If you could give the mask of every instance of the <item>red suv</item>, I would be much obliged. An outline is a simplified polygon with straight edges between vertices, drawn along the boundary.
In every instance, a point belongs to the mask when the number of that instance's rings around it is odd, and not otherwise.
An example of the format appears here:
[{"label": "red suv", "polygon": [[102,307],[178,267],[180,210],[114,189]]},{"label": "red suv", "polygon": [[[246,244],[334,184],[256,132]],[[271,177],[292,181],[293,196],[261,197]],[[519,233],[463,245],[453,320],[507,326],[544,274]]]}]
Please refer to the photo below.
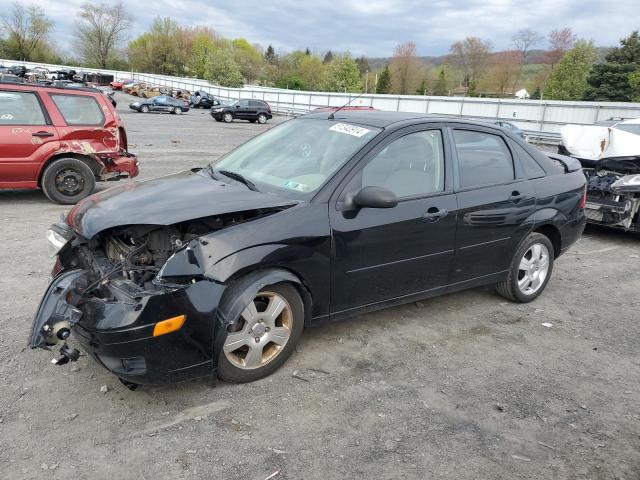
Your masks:
[{"label": "red suv", "polygon": [[127,137],[121,120],[108,98],[101,92],[94,89],[44,86],[37,85],[0,83],[0,188],[21,188],[34,189],[41,188],[50,200],[63,204],[73,204],[92,193],[96,181],[105,181],[138,176],[138,159],[127,151]]}]

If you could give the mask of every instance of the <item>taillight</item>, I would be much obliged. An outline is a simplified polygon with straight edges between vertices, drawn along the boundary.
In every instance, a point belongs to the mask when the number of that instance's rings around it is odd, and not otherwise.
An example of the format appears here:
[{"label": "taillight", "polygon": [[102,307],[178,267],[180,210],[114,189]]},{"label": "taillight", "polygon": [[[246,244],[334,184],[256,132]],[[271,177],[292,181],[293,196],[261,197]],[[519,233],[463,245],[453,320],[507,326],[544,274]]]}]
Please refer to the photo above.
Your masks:
[{"label": "taillight", "polygon": [[268,113],[270,113],[271,115],[272,111],[270,104],[267,103],[267,109]]},{"label": "taillight", "polygon": [[585,185],[582,198],[580,204],[580,209],[584,209],[586,205],[587,195],[587,186]]}]

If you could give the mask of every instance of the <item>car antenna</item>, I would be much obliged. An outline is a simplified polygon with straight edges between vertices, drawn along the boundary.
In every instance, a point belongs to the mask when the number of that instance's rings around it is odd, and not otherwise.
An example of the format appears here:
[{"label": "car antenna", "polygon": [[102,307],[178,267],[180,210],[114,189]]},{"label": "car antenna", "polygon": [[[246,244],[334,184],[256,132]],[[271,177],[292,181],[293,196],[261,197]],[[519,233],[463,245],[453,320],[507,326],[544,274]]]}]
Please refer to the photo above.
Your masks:
[{"label": "car antenna", "polygon": [[362,96],[366,92],[362,92],[354,98],[350,98],[348,102],[337,109],[331,113],[328,117],[328,119],[333,120],[334,120],[334,114],[346,107],[353,101],[356,100]]}]

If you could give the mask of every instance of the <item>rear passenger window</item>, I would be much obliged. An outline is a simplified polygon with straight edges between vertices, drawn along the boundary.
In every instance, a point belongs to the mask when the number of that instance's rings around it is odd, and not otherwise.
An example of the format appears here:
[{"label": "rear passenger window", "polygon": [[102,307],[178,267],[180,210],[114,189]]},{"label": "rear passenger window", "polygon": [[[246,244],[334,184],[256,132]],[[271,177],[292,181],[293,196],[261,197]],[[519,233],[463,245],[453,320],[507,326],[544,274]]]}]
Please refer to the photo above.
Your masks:
[{"label": "rear passenger window", "polygon": [[482,132],[463,130],[454,130],[454,138],[458,159],[460,183],[461,188],[478,187],[503,183],[514,180],[513,160],[506,144],[500,136]]},{"label": "rear passenger window", "polygon": [[533,179],[542,177],[546,175],[546,173],[544,170],[530,154],[523,148],[519,145],[512,141],[511,143],[512,148],[516,154],[525,173],[528,179]]},{"label": "rear passenger window", "polygon": [[50,94],[52,99],[68,125],[102,125],[104,122],[104,117],[98,103],[93,97],[76,95]]},{"label": "rear passenger window", "polygon": [[46,121],[45,116],[35,93],[2,91],[0,94],[0,125],[45,125]]}]

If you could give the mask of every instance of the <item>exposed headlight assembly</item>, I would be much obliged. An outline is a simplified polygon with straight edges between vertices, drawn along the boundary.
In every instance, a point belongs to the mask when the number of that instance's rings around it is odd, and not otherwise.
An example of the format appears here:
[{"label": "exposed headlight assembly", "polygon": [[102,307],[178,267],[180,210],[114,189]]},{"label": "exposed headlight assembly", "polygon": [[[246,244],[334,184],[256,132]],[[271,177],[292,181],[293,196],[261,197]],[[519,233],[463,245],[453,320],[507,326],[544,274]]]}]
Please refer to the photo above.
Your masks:
[{"label": "exposed headlight assembly", "polygon": [[48,242],[51,253],[51,256],[55,256],[73,237],[73,232],[67,225],[55,224],[47,230],[46,234],[46,238]]},{"label": "exposed headlight assembly", "polygon": [[640,175],[636,174],[637,175],[626,175],[622,177],[612,184],[610,188],[615,193],[640,192]]}]

